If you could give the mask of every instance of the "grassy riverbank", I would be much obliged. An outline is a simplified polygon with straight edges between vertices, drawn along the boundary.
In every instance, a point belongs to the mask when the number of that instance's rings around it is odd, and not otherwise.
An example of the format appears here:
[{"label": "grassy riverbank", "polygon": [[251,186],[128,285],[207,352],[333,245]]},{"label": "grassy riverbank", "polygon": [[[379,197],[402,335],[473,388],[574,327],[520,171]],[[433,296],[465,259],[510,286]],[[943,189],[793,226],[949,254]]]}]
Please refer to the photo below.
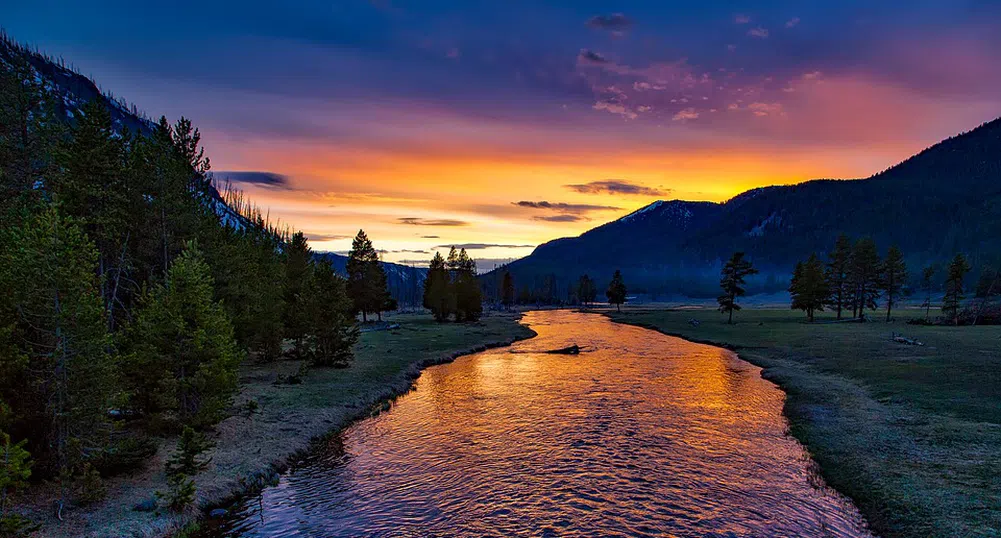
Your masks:
[{"label": "grassy riverbank", "polygon": [[[801,313],[789,310],[749,309],[735,314],[736,325],[726,325],[721,315],[710,309],[687,310],[631,308],[608,315],[615,321],[642,326],[695,341],[718,344],[735,349],[741,357],[764,368],[763,375],[781,386],[788,394],[785,410],[793,434],[807,446],[829,484],[853,498],[878,533],[885,537],[946,537],[1001,536],[1001,413],[1001,327],[924,327],[898,323],[805,324]],[[920,340],[925,346],[911,346],[891,341],[893,332]],[[687,323],[692,317],[702,322],[697,327]],[[898,318],[922,317],[902,312]]]},{"label": "grassy riverbank", "polygon": [[[216,443],[210,467],[196,478],[199,506],[213,505],[258,486],[269,479],[291,459],[309,447],[310,441],[343,427],[353,420],[367,415],[386,401],[407,390],[422,368],[431,364],[446,362],[462,354],[530,337],[535,333],[518,323],[519,315],[491,313],[475,324],[435,323],[429,315],[395,315],[390,321],[401,324],[399,329],[363,333],[357,346],[355,362],[348,369],[312,369],[298,385],[273,385],[277,376],[296,373],[298,361],[286,361],[273,365],[246,365],[241,372],[241,390],[233,409],[243,409],[221,423],[212,437]],[[181,517],[167,513],[158,514],[132,510],[135,505],[154,496],[154,491],[167,489],[162,464],[174,442],[169,439],[143,473],[110,481],[108,498],[97,505],[63,514],[66,521],[60,523],[50,514],[43,499],[35,499],[36,508],[28,514],[44,524],[40,536],[158,536],[168,534],[191,520],[197,513]],[[250,414],[245,405],[255,401],[258,409]]]}]

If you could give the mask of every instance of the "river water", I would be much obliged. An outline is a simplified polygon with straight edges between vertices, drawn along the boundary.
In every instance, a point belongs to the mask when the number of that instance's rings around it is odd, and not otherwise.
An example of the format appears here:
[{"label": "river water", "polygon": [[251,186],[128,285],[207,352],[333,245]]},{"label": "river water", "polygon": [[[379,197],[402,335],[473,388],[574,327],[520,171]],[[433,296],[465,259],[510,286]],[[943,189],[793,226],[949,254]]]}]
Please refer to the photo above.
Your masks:
[{"label": "river water", "polygon": [[[732,352],[671,337],[645,329],[613,323],[603,316],[562,311],[528,313],[522,321],[539,333],[536,338],[458,359],[454,363],[428,368],[417,381],[416,390],[400,398],[390,411],[348,427],[324,449],[205,533],[210,536],[313,537],[397,536],[404,537],[488,536],[654,536],[705,537],[869,536],[855,507],[816,478],[802,446],[786,434],[787,423],[781,413],[785,394],[760,376],[760,369],[737,358]],[[585,350],[578,357],[537,352],[576,343]]]}]

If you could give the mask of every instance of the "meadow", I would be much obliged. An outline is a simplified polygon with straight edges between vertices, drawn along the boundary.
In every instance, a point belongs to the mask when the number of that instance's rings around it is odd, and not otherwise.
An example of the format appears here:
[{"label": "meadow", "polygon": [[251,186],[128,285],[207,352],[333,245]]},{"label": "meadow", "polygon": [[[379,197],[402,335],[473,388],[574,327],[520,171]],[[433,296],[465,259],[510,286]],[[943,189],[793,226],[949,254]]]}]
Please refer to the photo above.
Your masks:
[{"label": "meadow", "polygon": [[[735,313],[735,325],[728,325],[719,313],[707,308],[680,309],[632,307],[607,314],[615,321],[641,326],[694,341],[719,345],[735,350],[742,358],[763,368],[762,375],[782,387],[788,395],[784,411],[790,422],[790,432],[806,446],[827,483],[853,499],[880,536],[998,536],[1001,528],[1001,327],[916,326],[904,323],[906,319],[923,317],[923,311],[899,311],[896,322],[834,323],[832,313],[820,313],[815,324],[807,324],[801,312],[784,309],[753,308]],[[891,338],[895,334],[918,340],[921,346],[898,343]]]}]

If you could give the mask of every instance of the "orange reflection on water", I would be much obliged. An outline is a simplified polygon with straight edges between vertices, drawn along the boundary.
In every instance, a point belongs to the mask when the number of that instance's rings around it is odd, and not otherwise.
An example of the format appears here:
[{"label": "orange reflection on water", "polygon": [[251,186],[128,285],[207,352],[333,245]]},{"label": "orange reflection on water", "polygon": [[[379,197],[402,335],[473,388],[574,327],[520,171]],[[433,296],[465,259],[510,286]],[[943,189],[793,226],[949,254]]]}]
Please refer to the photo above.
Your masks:
[{"label": "orange reflection on water", "polygon": [[[855,507],[828,489],[814,487],[802,447],[786,435],[782,392],[760,377],[760,370],[736,358],[730,351],[671,338],[645,329],[615,324],[603,316],[562,311],[530,312],[524,321],[540,334],[509,349],[495,349],[427,370],[418,380],[417,390],[400,399],[390,412],[357,424],[342,433],[342,451],[284,477],[279,486],[263,492],[260,514],[243,513],[234,523],[231,534],[279,536],[867,536]],[[576,343],[586,351],[577,357],[540,352]]]}]

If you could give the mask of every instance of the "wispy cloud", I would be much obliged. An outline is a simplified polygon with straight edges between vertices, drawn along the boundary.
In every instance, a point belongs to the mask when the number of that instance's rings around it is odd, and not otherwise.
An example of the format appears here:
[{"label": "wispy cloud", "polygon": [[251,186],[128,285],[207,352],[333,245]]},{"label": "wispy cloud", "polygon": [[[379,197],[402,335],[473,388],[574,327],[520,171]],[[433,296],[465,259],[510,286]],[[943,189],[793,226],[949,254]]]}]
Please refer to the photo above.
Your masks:
[{"label": "wispy cloud", "polygon": [[212,173],[213,181],[223,183],[227,182],[251,184],[276,188],[287,189],[291,188],[289,184],[289,178],[284,175],[272,172],[260,171],[217,171]]},{"label": "wispy cloud", "polygon": [[734,22],[737,24],[748,24],[751,20],[749,16],[742,14],[738,14],[734,16]]},{"label": "wispy cloud", "polygon": [[329,241],[350,239],[353,237],[349,235],[323,234],[325,233],[305,233],[307,238],[312,241]]},{"label": "wispy cloud", "polygon": [[441,245],[436,246],[435,248],[453,248],[471,250],[481,250],[491,248],[531,248],[535,246],[530,244],[504,244],[482,243],[461,243],[463,244]]},{"label": "wispy cloud", "polygon": [[465,221],[453,219],[427,219],[416,217],[404,217],[396,219],[400,224],[424,226],[458,227],[470,225]]},{"label": "wispy cloud", "polygon": [[689,107],[677,112],[672,118],[675,121],[684,121],[697,119],[699,117],[699,113],[693,108]]},{"label": "wispy cloud", "polygon": [[599,65],[609,63],[609,60],[599,53],[589,49],[581,49],[578,54],[578,63]]},{"label": "wispy cloud", "polygon": [[785,23],[785,27],[788,28],[792,28],[798,25],[801,21],[802,20],[798,17],[793,17]]},{"label": "wispy cloud", "polygon": [[519,201],[512,204],[526,208],[549,210],[565,213],[577,214],[594,211],[616,210],[620,209],[619,207],[603,205],[581,204],[575,204],[559,202],[537,201]]},{"label": "wispy cloud", "polygon": [[597,194],[601,193],[610,194],[642,195],[647,196],[661,196],[669,194],[672,190],[666,189],[654,188],[633,183],[626,180],[618,179],[610,179],[606,180],[596,181],[583,184],[573,184],[565,185],[565,187],[578,193]]},{"label": "wispy cloud", "polygon": [[769,37],[769,30],[761,26],[750,29],[747,33],[749,36],[763,39]]},{"label": "wispy cloud", "polygon": [[554,222],[577,222],[590,220],[582,216],[570,214],[563,214],[559,215],[535,216],[532,220]]},{"label": "wispy cloud", "polygon": [[614,35],[619,36],[623,35],[631,29],[634,21],[622,13],[614,13],[609,15],[600,15],[592,17],[587,21],[586,25],[591,28],[610,32]]}]

